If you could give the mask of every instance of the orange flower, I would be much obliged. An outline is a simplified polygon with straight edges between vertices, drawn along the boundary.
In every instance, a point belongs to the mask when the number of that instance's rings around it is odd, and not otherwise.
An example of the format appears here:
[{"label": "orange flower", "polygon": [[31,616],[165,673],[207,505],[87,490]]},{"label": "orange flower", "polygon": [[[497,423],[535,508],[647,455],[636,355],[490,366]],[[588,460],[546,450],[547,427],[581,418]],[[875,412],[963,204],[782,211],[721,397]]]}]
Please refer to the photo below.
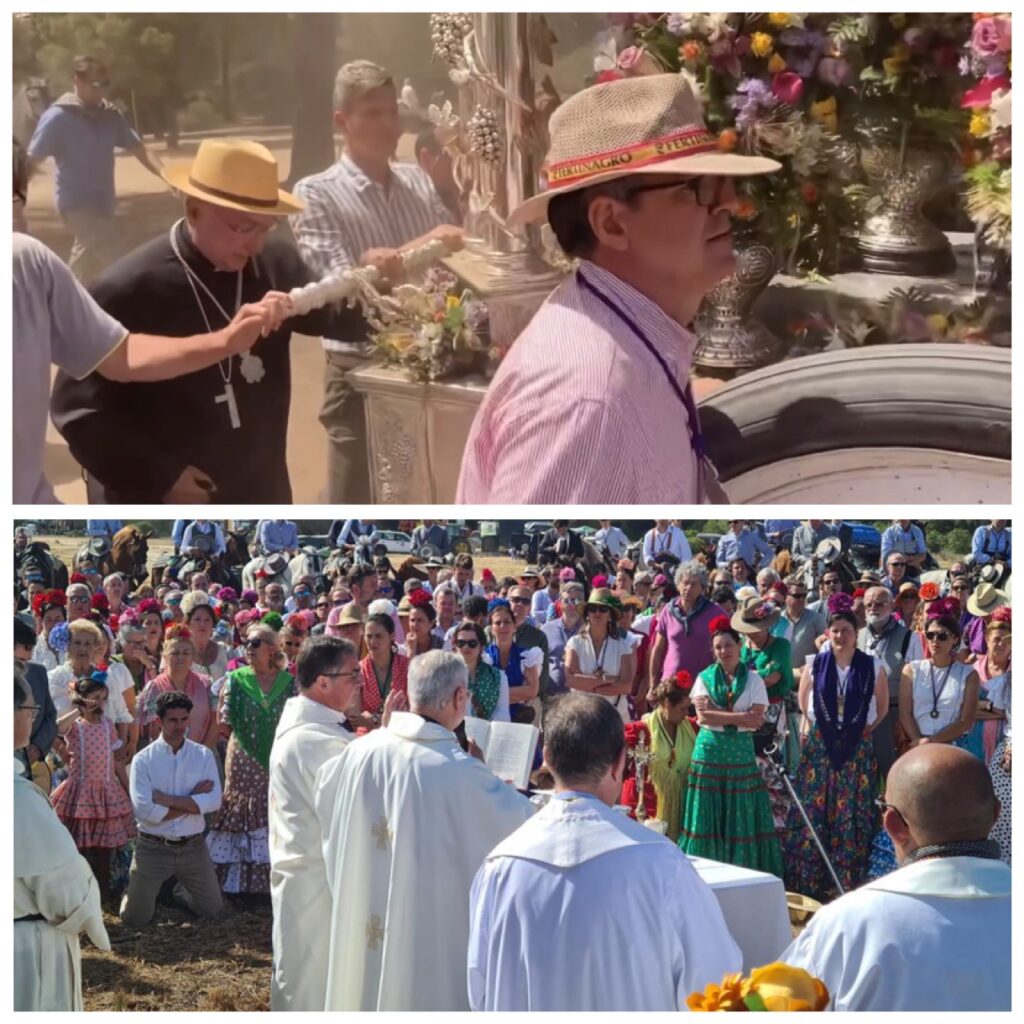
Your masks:
[{"label": "orange flower", "polygon": [[758,216],[759,211],[755,204],[750,200],[745,198],[738,198],[732,205],[731,214],[736,218],[742,220],[752,220]]},{"label": "orange flower", "polygon": [[821,1011],[828,1007],[830,1000],[828,990],[821,981],[803,969],[778,962],[752,970],[749,981],[750,991],[760,997],[768,1011],[774,1012],[797,1011]]},{"label": "orange flower", "polygon": [[700,60],[703,52],[702,44],[698,41],[694,40],[690,40],[683,43],[679,50],[680,56],[684,61],[693,62]]},{"label": "orange flower", "polygon": [[718,139],[718,144],[720,149],[727,152],[732,151],[736,148],[738,137],[737,132],[732,129],[723,129],[720,133]]},{"label": "orange flower", "polygon": [[707,985],[703,993],[698,992],[690,994],[687,999],[687,1005],[690,1010],[697,1012],[742,1011],[746,1010],[743,1000],[750,990],[750,982],[739,973],[724,976],[721,986],[713,984]]}]

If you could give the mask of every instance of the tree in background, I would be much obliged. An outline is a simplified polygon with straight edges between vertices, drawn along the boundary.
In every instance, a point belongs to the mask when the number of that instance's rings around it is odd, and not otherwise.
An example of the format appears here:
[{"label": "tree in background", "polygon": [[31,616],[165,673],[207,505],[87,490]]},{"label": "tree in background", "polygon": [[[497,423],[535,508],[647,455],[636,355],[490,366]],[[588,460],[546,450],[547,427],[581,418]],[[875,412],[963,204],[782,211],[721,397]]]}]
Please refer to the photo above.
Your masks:
[{"label": "tree in background", "polygon": [[332,124],[333,88],[337,62],[336,49],[337,14],[302,13],[294,16],[292,27],[292,40],[295,98],[292,132],[291,162],[288,178],[289,187],[302,178],[325,169],[335,162],[335,144]]}]

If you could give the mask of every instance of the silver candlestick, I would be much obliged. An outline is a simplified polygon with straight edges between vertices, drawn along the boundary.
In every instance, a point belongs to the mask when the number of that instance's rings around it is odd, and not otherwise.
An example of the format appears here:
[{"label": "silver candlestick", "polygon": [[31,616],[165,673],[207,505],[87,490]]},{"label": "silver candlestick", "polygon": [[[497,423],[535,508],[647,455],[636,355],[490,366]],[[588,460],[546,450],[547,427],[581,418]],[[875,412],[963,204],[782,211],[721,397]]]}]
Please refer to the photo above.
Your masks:
[{"label": "silver candlestick", "polygon": [[638,795],[638,799],[635,811],[636,820],[642,823],[647,820],[647,815],[644,796],[646,770],[653,756],[653,751],[647,746],[645,734],[640,732],[631,753],[635,766]]}]

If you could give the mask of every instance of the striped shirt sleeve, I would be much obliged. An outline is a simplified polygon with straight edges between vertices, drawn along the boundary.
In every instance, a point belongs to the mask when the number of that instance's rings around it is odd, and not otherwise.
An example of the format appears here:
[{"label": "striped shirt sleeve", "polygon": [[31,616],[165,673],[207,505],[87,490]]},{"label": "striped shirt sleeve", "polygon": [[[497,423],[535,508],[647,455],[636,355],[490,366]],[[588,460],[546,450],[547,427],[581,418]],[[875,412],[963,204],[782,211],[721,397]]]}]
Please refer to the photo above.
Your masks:
[{"label": "striped shirt sleeve", "polygon": [[361,254],[353,252],[341,218],[332,216],[332,205],[327,194],[322,192],[313,181],[300,181],[295,188],[295,194],[305,205],[305,210],[288,218],[302,259],[313,275],[320,279],[332,273],[342,273],[358,265]]}]

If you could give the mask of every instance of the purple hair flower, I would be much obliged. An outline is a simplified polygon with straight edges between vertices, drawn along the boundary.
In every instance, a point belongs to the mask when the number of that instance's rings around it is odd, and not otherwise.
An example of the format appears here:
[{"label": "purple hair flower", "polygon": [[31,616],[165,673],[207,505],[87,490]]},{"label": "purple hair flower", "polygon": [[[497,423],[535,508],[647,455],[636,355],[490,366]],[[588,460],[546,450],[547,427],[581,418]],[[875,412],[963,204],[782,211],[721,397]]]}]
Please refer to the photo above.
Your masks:
[{"label": "purple hair flower", "polygon": [[852,612],[854,604],[853,598],[849,594],[843,593],[839,593],[831,596],[827,602],[827,607],[829,615],[833,615],[842,612]]}]

